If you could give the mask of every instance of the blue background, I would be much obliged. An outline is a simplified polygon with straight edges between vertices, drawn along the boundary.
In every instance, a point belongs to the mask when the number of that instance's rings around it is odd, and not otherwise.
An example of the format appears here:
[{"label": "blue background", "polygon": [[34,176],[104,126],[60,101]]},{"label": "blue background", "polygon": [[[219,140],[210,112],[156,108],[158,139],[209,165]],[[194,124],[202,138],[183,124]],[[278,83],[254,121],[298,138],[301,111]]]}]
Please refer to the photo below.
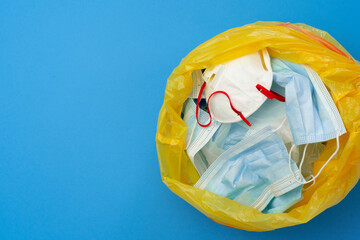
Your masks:
[{"label": "blue background", "polygon": [[305,23],[329,31],[355,58],[360,59],[358,16],[359,4],[354,1],[280,1],[89,1],[1,1],[0,6],[0,240],[31,239],[309,239],[359,238],[360,195],[358,186],[338,205],[326,211],[307,224],[265,233],[254,233],[228,228],[212,222],[165,187],[161,181],[155,145],[157,117],[162,103],[167,78],[183,57],[198,45],[210,38],[228,29],[261,20],[273,20]]}]

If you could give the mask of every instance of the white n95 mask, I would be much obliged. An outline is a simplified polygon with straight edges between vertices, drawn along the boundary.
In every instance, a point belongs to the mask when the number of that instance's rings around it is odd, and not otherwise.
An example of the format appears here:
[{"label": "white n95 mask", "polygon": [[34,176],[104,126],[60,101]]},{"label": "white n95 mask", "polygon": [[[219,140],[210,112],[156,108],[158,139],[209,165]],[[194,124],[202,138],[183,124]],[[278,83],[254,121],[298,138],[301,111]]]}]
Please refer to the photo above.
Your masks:
[{"label": "white n95 mask", "polygon": [[[211,122],[212,115],[215,121],[223,123],[231,123],[243,120],[247,124],[251,127],[251,123],[246,119],[258,109],[265,102],[267,98],[273,99],[274,98],[281,101],[285,101],[284,97],[270,91],[273,76],[270,61],[270,57],[266,49],[263,49],[258,52],[247,55],[228,62],[222,65],[218,65],[213,67],[207,68],[204,73],[204,82],[198,96],[202,96],[202,91],[204,90]],[[206,127],[207,125],[199,122],[200,126]]]}]

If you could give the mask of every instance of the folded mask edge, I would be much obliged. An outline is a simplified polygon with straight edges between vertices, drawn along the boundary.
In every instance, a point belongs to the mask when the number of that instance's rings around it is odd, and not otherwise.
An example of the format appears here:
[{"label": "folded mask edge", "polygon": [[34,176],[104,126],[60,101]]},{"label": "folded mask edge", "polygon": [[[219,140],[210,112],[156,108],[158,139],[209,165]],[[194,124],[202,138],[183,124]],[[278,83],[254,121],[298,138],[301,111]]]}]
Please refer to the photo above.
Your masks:
[{"label": "folded mask edge", "polygon": [[260,141],[271,135],[273,132],[271,127],[267,126],[252,135],[244,139],[227,150],[216,159],[213,164],[209,167],[196,183],[194,186],[195,187],[200,189],[204,189],[206,185],[210,182],[212,178],[219,170],[224,162],[229,159],[233,156],[240,153],[246,149],[250,144],[255,144]]}]

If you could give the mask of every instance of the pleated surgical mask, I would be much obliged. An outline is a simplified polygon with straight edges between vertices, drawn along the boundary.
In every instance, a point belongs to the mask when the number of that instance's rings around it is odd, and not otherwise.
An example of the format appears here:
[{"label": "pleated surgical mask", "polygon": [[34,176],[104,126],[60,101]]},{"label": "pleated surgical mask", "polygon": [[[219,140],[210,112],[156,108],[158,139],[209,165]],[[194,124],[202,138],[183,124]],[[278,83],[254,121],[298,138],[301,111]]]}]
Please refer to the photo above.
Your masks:
[{"label": "pleated surgical mask", "polygon": [[[313,178],[308,181],[296,180],[304,184],[314,181],[328,163],[336,154],[339,148],[339,137],[346,132],[345,128],[339,113],[328,91],[317,73],[308,66],[291,63],[287,61],[275,58],[271,58],[271,62],[274,73],[274,81],[285,88],[286,106],[286,112],[295,145],[289,150],[289,170],[290,164],[291,154],[296,145],[306,144],[304,150],[306,152],[309,143],[324,142],[334,138],[337,140],[337,148]],[[305,153],[300,163],[300,170],[303,164]]]},{"label": "pleated surgical mask", "polygon": [[346,133],[346,131],[339,113],[328,91],[318,75],[310,67],[292,63],[272,57],[271,61],[274,74],[274,81],[281,86],[285,88],[286,107],[287,115],[295,145],[318,142],[324,142]]},{"label": "pleated surgical mask", "polygon": [[[291,160],[291,168],[295,175],[288,169],[288,153],[283,142],[274,129],[269,126],[246,138],[223,153],[206,171],[195,185],[196,188],[204,189],[236,201],[240,204],[252,207],[262,212],[275,197],[279,197],[299,187],[301,189],[302,185],[295,180],[295,178],[302,180],[302,176],[295,163]],[[290,194],[288,198],[282,198],[281,206],[274,206],[283,211],[294,203],[294,197]],[[301,199],[301,193],[299,197],[297,201]]]}]

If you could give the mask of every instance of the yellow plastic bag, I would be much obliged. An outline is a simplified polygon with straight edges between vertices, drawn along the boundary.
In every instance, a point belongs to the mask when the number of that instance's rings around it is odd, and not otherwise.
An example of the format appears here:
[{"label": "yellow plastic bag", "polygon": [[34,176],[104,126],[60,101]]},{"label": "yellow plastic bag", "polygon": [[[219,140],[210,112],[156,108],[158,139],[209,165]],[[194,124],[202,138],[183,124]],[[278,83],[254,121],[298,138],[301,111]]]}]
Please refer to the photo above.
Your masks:
[{"label": "yellow plastic bag", "polygon": [[[174,192],[215,222],[231,227],[253,231],[266,231],[299,224],[307,222],[326,209],[340,202],[356,184],[360,175],[360,66],[341,45],[327,33],[303,24],[294,24],[274,22],[259,22],[229,30],[205,42],[188,54],[174,70],[167,81],[164,102],[159,115],[156,139],[159,162],[163,182]],[[286,213],[280,213],[264,214],[252,208],[240,205],[236,202],[205,190],[201,190],[193,187],[199,177],[185,151],[186,126],[180,116],[183,104],[192,90],[192,82],[191,73],[197,69],[202,69],[215,65],[267,48],[271,56],[297,63],[307,64],[317,72],[329,90],[348,132],[340,137],[340,150],[333,160],[327,165],[316,181],[315,185],[304,193],[304,199],[294,206]],[[314,165],[314,174],[317,172],[336,148],[336,140],[331,140],[326,143],[326,148]]]}]

